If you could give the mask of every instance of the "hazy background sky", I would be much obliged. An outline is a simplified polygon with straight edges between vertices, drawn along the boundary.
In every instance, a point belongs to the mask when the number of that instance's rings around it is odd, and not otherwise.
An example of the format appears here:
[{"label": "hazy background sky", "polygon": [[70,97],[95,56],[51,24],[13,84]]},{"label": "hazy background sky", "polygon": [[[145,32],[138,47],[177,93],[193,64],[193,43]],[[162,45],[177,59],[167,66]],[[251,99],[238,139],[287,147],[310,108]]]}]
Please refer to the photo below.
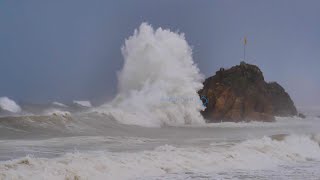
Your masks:
[{"label": "hazy background sky", "polygon": [[142,22],[147,22],[156,27],[169,28],[174,31],[184,32],[189,43],[193,47],[194,59],[203,74],[207,77],[212,75],[222,66],[226,68],[239,63],[243,55],[242,43],[241,39],[246,35],[248,39],[247,54],[249,63],[257,64],[263,72],[267,81],[277,81],[288,91],[297,105],[315,106],[320,104],[320,1],[314,0],[267,0],[263,1],[249,0],[192,0],[163,0],[159,1],[149,0],[112,1],[84,0],[33,0],[26,1],[12,0],[2,0],[0,6],[0,96],[7,96],[19,102],[45,103],[52,101],[68,102],[75,99],[82,100],[89,99],[99,103],[113,97],[116,92],[117,82],[116,72],[121,69],[123,62],[120,49],[125,38],[129,37]]}]

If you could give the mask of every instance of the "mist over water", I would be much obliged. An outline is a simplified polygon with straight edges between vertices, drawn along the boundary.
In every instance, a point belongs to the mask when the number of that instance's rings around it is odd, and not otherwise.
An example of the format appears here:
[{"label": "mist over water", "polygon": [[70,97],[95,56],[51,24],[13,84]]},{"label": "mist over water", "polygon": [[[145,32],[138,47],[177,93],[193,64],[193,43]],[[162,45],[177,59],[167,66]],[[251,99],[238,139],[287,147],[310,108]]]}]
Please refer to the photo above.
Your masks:
[{"label": "mist over water", "polygon": [[[157,127],[165,125],[194,124],[205,123],[199,111],[203,109],[202,104],[197,93],[202,87],[203,76],[200,73],[198,68],[192,58],[192,50],[185,39],[184,34],[175,33],[167,29],[159,28],[155,30],[148,23],[142,23],[140,27],[134,31],[134,34],[125,41],[122,51],[124,62],[123,68],[118,74],[118,93],[112,102],[102,106],[99,110],[112,116],[121,123]],[[178,101],[163,101],[164,98],[176,97],[193,99],[193,101],[184,102]]]}]

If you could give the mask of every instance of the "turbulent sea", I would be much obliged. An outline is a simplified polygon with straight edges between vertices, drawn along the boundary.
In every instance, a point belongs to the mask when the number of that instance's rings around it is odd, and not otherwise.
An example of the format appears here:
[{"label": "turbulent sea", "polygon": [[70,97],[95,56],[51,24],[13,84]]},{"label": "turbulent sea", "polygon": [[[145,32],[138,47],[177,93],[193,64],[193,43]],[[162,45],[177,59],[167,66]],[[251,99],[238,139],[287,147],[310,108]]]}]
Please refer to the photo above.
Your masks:
[{"label": "turbulent sea", "polygon": [[278,118],[276,123],[267,123],[256,122],[248,123],[222,123],[193,126],[189,125],[154,128],[120,124],[106,115],[95,113],[76,113],[69,116],[56,115],[48,116],[36,116],[8,117],[0,119],[0,179],[320,179],[320,138],[319,134],[320,124],[320,118],[310,117],[305,119],[295,118]]},{"label": "turbulent sea", "polygon": [[155,30],[148,24],[144,23],[125,41],[122,51],[124,62],[123,68],[118,72],[118,92],[113,100],[102,105],[93,107],[89,101],[74,101],[72,106],[54,102],[48,106],[26,105],[19,105],[7,97],[0,98],[0,170],[0,180],[23,179],[28,180],[32,179],[47,180],[66,179],[70,180],[103,179],[117,180],[128,179],[134,180],[185,179],[258,179],[262,180],[277,179],[320,179],[320,117],[320,109],[312,109],[312,114],[308,114],[306,120],[295,117],[282,118],[277,116],[276,122],[270,123],[255,122],[245,123],[224,123],[206,124],[200,113],[204,108],[197,93],[202,87],[203,77],[192,58],[192,50],[186,41],[184,35],[160,28]]}]

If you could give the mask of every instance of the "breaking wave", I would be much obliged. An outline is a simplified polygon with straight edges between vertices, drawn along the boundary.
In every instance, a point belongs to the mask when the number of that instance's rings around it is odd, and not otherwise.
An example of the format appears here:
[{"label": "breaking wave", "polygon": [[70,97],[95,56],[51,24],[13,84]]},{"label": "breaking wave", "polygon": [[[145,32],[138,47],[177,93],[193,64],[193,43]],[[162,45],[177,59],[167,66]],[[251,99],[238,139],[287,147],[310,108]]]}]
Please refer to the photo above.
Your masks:
[{"label": "breaking wave", "polygon": [[76,101],[76,100],[72,102],[76,105],[78,105],[84,107],[91,108],[92,106],[91,102],[89,101]]},{"label": "breaking wave", "polygon": [[121,123],[153,127],[157,127],[165,125],[198,124],[204,122],[199,110],[203,109],[202,104],[197,93],[202,87],[202,82],[203,78],[192,58],[192,51],[185,39],[184,34],[174,33],[167,29],[159,28],[155,30],[146,23],[142,23],[139,29],[135,30],[133,35],[126,40],[122,48],[122,52],[124,59],[124,64],[122,69],[118,75],[118,93],[112,102],[106,104],[100,107],[98,111],[103,112],[113,117]]},{"label": "breaking wave", "polygon": [[236,144],[218,143],[212,144],[208,147],[190,147],[180,148],[168,145],[161,146],[151,151],[133,152],[106,152],[84,153],[69,153],[60,157],[51,159],[45,158],[37,158],[30,156],[10,161],[5,161],[0,163],[0,178],[6,179],[131,179],[141,177],[158,176],[175,173],[192,172],[196,173],[207,172],[216,172],[234,169],[250,170],[275,169],[281,165],[289,165],[298,162],[315,162],[320,160],[319,136],[295,135],[290,135],[280,140],[276,140],[269,137],[265,137],[261,139],[248,140]]},{"label": "breaking wave", "polygon": [[0,111],[1,109],[7,111],[14,113],[17,113],[21,112],[21,108],[20,107],[16,102],[12,100],[7,97],[0,97]]}]

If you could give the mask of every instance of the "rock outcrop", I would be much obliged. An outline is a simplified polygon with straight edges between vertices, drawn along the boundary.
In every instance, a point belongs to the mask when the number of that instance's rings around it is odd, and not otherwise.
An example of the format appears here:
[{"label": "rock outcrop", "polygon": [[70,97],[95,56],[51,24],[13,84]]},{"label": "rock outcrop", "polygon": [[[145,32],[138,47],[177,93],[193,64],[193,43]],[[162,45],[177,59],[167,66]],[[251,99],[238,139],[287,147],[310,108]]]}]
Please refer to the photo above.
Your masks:
[{"label": "rock outcrop", "polygon": [[198,92],[200,96],[204,96],[208,99],[207,108],[201,113],[208,122],[232,121],[234,122],[243,121],[249,121],[253,120],[258,121],[273,121],[275,116],[292,116],[297,115],[297,111],[292,100],[286,91],[276,82],[269,83],[265,82],[263,74],[257,66],[241,62],[241,64],[226,70],[222,68],[213,76],[205,80],[203,89]]}]

